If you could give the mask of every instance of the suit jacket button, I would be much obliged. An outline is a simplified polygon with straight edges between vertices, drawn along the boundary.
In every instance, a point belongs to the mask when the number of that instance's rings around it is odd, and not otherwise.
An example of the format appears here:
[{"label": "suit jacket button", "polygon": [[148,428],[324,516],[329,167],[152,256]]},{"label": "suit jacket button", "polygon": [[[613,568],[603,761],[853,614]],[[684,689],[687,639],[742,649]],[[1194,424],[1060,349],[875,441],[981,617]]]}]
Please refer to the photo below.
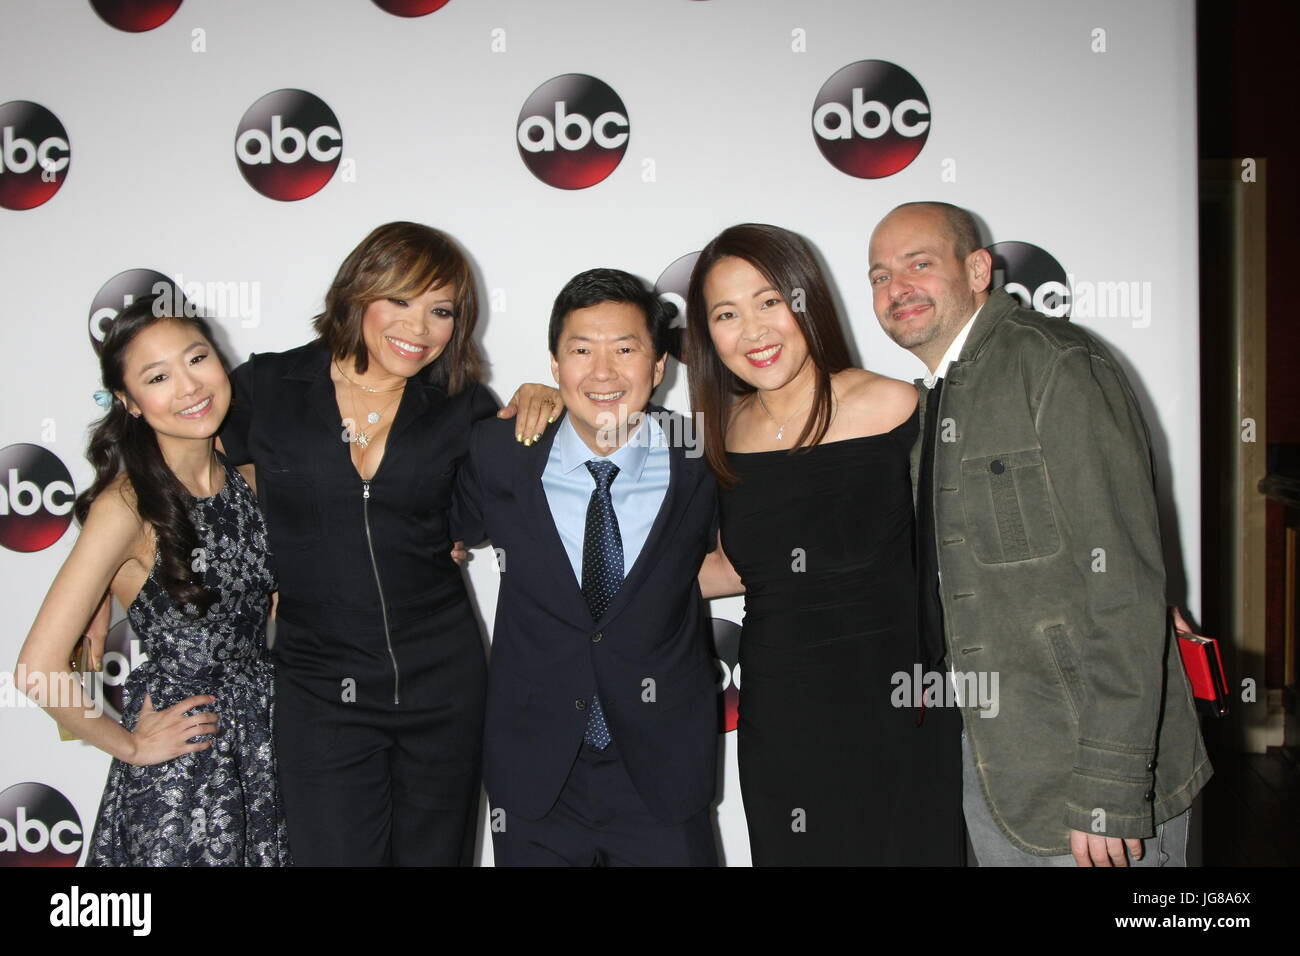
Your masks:
[{"label": "suit jacket button", "polygon": [[1146,768],[1147,772],[1152,772],[1155,768],[1155,761],[1150,761]]},{"label": "suit jacket button", "polygon": [[587,705],[586,699],[576,699],[574,703],[577,710],[585,710]]},{"label": "suit jacket button", "polygon": [[1144,800],[1149,802],[1153,801],[1154,797],[1153,791],[1147,791],[1144,795]]},{"label": "suit jacket button", "polygon": [[1000,460],[994,459],[990,464],[990,469],[993,474],[1003,474],[1005,470],[1005,466]]},{"label": "suit jacket button", "polygon": [[599,631],[592,636],[592,643],[599,643],[603,638],[603,632]]}]

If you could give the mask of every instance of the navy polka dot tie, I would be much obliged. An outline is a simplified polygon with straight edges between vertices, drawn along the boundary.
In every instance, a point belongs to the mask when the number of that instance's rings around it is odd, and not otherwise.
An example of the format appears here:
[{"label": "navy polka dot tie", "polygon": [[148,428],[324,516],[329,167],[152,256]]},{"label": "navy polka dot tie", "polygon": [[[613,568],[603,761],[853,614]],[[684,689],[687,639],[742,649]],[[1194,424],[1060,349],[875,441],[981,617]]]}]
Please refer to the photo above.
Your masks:
[{"label": "navy polka dot tie", "polygon": [[[599,620],[622,585],[624,576],[624,558],[620,532],[609,489],[620,468],[605,459],[594,459],[585,463],[596,484],[589,500],[583,544],[582,577],[582,592],[594,620]],[[597,750],[604,750],[610,742],[610,734],[598,694],[593,694],[584,741]]]}]

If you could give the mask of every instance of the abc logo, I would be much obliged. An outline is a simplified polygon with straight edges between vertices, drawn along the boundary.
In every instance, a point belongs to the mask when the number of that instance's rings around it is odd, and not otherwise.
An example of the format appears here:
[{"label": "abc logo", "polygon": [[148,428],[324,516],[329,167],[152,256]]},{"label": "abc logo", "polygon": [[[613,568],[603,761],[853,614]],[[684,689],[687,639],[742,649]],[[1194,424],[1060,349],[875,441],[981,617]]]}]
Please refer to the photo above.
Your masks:
[{"label": "abc logo", "polygon": [[97,14],[108,24],[120,30],[131,32],[143,32],[154,29],[169,20],[180,6],[183,0],[91,0],[91,4]]},{"label": "abc logo", "polygon": [[445,5],[449,0],[374,0],[375,4],[383,10],[394,15],[404,17],[420,17],[436,11]]},{"label": "abc logo", "polygon": [[1069,318],[1071,294],[1066,273],[1054,257],[1037,245],[1016,241],[1006,241],[992,244],[987,248],[993,260],[992,288],[1001,287],[1021,301],[1022,306],[1049,316]]},{"label": "abc logo", "polygon": [[678,361],[684,361],[684,337],[687,326],[686,299],[691,274],[699,257],[699,251],[680,256],[665,269],[656,282],[653,291],[660,301],[675,309],[676,313],[670,323],[669,350]]},{"label": "abc logo", "polygon": [[70,474],[59,458],[43,447],[32,444],[16,444],[0,449],[0,544],[13,551],[27,553],[42,550],[59,540],[71,522],[75,494]]},{"label": "abc logo", "polygon": [[124,271],[111,278],[99,289],[91,303],[88,322],[88,329],[92,346],[98,352],[110,326],[119,313],[137,299],[152,296],[164,286],[170,288],[172,303],[183,302],[183,297],[172,279],[155,270],[139,268]]},{"label": "abc logo", "polygon": [[342,151],[342,136],[336,116],[325,102],[310,93],[294,89],[282,89],[261,97],[244,114],[237,133],[235,151],[240,170],[248,183],[261,194],[280,201],[300,200],[316,193],[331,179],[340,162]]},{"label": "abc logo", "polygon": [[742,628],[732,621],[716,618],[711,620],[715,649],[715,663],[718,669],[719,707],[719,733],[733,732],[738,724],[738,709],[741,675],[741,668],[738,662],[738,654]]},{"label": "abc logo", "polygon": [[547,81],[528,98],[519,115],[517,126],[517,138],[520,155],[528,169],[539,179],[557,188],[570,189],[586,188],[607,178],[619,164],[625,153],[630,133],[626,108],[615,91],[599,79],[582,74],[566,74]]},{"label": "abc logo", "polygon": [[44,784],[25,782],[8,787],[0,795],[0,867],[17,866],[75,866],[80,859],[84,837],[79,817],[70,801],[58,791]]},{"label": "abc logo", "polygon": [[839,70],[821,87],[815,102],[812,121],[815,142],[825,158],[843,172],[860,178],[877,179],[896,173],[911,163],[924,147],[931,124],[928,100],[921,86],[906,70],[886,61],[866,60],[851,64]]},{"label": "abc logo", "polygon": [[59,189],[65,180],[70,160],[70,147],[66,131],[56,116],[44,107],[28,101],[11,101],[0,106],[0,206],[13,210],[25,210],[39,206],[49,200]]},{"label": "abc logo", "polygon": [[138,667],[149,659],[142,649],[141,642],[130,626],[129,619],[124,618],[111,627],[105,641],[102,672],[103,692],[106,703],[120,716],[124,711],[125,685],[130,674]]}]

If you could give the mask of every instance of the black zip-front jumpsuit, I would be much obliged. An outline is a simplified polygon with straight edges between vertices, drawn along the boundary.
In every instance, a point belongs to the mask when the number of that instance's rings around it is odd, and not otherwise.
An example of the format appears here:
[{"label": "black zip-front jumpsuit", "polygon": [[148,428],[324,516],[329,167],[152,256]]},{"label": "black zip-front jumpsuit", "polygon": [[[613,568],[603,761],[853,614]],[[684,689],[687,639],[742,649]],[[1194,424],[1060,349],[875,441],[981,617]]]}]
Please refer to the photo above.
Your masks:
[{"label": "black zip-front jumpsuit", "polygon": [[282,353],[258,353],[233,372],[233,405],[219,436],[232,464],[253,463],[280,587],[274,649],[277,672],[273,735],[294,863],[309,865],[469,865],[473,852],[480,786],[480,753],[486,676],[484,645],[459,569],[451,559],[447,520],[457,465],[465,455],[472,422],[495,412],[497,404],[486,389],[476,384],[453,396],[417,376],[406,383],[378,470],[368,482],[357,474],[346,443],[325,348],[314,343]]}]

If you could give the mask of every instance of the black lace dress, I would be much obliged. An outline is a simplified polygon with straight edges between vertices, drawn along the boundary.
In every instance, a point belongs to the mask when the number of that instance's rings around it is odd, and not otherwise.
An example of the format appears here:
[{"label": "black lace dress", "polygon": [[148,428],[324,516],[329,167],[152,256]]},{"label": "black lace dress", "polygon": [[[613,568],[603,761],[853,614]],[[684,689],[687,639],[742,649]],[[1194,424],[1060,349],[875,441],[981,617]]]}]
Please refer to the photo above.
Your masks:
[{"label": "black lace dress", "polygon": [[194,500],[190,511],[203,551],[205,585],[220,596],[203,618],[181,614],[158,578],[157,562],[127,615],[147,660],[133,668],[123,688],[123,726],[134,729],[146,693],[157,711],[195,694],[214,695],[221,728],[210,748],[141,768],[113,760],[87,860],[90,866],[273,866],[289,864],[288,845],[278,792],[272,743],[273,669],[266,646],[265,631],[275,577],[268,559],[265,524],[250,487],[223,458],[227,483],[215,497]]}]

